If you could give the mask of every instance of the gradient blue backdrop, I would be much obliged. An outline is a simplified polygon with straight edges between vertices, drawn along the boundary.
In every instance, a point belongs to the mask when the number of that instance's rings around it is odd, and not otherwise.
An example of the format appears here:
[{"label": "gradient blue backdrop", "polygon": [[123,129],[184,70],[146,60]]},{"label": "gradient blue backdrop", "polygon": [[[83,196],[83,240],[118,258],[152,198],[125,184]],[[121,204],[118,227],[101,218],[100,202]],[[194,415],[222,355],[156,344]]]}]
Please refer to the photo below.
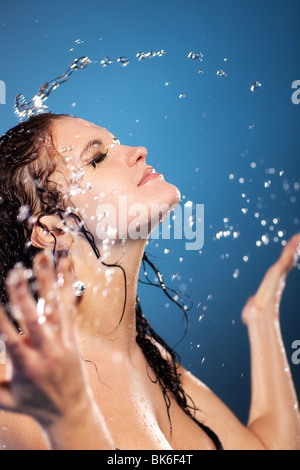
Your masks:
[{"label": "gradient blue backdrop", "polygon": [[[250,394],[249,348],[246,328],[240,322],[241,311],[246,300],[257,288],[265,271],[278,257],[282,248],[280,243],[300,230],[299,176],[300,106],[292,103],[292,82],[300,79],[300,2],[296,0],[265,0],[157,1],[114,0],[110,1],[19,1],[1,3],[0,16],[0,80],[5,81],[7,89],[6,105],[0,105],[0,134],[15,125],[17,120],[13,113],[14,97],[21,92],[30,100],[43,83],[65,72],[75,58],[86,55],[94,62],[85,70],[76,72],[68,83],[56,90],[47,102],[50,110],[59,113],[71,113],[109,128],[124,144],[147,146],[149,153],[148,161],[181,189],[183,201],[205,204],[205,244],[202,252],[185,250],[185,240],[153,240],[147,247],[169,286],[187,292],[194,300],[194,307],[190,313],[190,328],[184,340],[176,347],[184,365],[208,384],[229,405],[242,421],[247,422]],[[141,285],[139,293],[144,311],[158,331],[172,346],[181,339],[185,327],[181,312],[157,288]],[[300,270],[295,269],[289,279],[282,306],[282,329],[290,363],[292,341],[300,338],[299,301]],[[139,62],[136,57],[137,51],[166,50],[166,55]],[[300,365],[291,364],[297,390],[300,395]],[[189,60],[189,51],[203,52],[203,62]],[[105,69],[99,64],[105,55],[115,62]],[[127,56],[131,62],[125,68],[115,61],[121,56]],[[216,233],[228,228],[231,236],[216,240]],[[271,242],[258,248],[256,242],[266,234]],[[259,80],[263,86],[252,94],[250,85]],[[219,68],[227,73],[226,78],[216,75]],[[239,238],[233,239],[233,231],[239,232]],[[273,240],[281,230],[279,242]]]}]

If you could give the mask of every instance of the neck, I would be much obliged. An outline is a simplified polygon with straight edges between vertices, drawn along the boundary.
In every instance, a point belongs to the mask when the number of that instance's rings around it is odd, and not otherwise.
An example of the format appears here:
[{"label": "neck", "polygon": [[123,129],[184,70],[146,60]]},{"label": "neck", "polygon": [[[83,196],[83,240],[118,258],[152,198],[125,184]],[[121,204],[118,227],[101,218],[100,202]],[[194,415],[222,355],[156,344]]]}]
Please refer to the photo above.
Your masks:
[{"label": "neck", "polygon": [[87,241],[81,239],[74,242],[70,251],[77,280],[83,281],[86,286],[86,290],[83,296],[78,299],[78,319],[77,324],[79,337],[83,350],[83,354],[93,355],[98,354],[107,354],[108,349],[118,350],[130,356],[137,349],[136,338],[136,303],[138,279],[141,263],[147,240],[128,241],[123,245],[117,243],[108,250],[102,246],[98,247],[101,257],[99,261]]}]

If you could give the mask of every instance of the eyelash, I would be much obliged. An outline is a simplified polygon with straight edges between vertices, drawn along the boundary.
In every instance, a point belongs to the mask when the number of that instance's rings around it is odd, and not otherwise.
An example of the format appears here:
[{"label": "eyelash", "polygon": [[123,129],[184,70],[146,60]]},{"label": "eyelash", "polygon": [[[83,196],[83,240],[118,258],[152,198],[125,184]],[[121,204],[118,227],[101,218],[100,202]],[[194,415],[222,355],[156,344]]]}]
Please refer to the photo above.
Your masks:
[{"label": "eyelash", "polygon": [[108,149],[104,154],[100,154],[95,157],[90,163],[90,165],[94,167],[95,169],[97,165],[98,164],[104,161],[104,160],[108,153]]}]

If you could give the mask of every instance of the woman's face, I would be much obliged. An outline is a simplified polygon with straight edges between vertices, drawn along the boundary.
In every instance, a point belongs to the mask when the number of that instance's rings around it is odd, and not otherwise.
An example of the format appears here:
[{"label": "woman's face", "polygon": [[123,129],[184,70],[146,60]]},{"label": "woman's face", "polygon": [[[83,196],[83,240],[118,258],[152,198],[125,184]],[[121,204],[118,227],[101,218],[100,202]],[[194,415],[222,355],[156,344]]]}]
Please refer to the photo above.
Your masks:
[{"label": "woman's face", "polygon": [[142,181],[146,174],[151,172],[151,167],[146,160],[148,151],[143,147],[132,147],[121,145],[117,138],[106,129],[77,118],[63,118],[54,122],[52,130],[54,146],[59,153],[59,160],[54,178],[72,210],[76,209],[81,217],[97,240],[112,239],[134,239],[141,238],[146,239],[154,228],[172,212],[180,201],[180,192],[175,186],[166,182],[161,174],[154,174],[145,181]]}]

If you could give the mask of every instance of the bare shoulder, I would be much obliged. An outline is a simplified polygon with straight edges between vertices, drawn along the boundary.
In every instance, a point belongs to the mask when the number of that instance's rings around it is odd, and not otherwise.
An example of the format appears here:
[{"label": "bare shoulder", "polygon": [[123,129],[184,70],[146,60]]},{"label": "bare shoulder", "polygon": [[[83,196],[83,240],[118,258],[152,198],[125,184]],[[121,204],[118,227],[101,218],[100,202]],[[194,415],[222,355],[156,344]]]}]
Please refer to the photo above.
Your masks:
[{"label": "bare shoulder", "polygon": [[[49,448],[46,440],[41,430],[41,429],[35,421],[29,417],[19,414],[6,412],[0,409],[0,450],[48,450]],[[0,364],[0,383],[5,380],[6,372],[6,367]]]},{"label": "bare shoulder", "polygon": [[49,447],[45,438],[43,435],[41,430],[35,421],[29,417],[22,415],[0,411],[0,450],[49,450]]},{"label": "bare shoulder", "polygon": [[196,414],[197,419],[212,429],[219,437],[225,449],[236,450],[264,450],[265,446],[253,433],[249,428],[242,423],[228,407],[211,389],[183,367],[179,366],[178,371],[181,376],[182,385],[184,390],[198,410]]},{"label": "bare shoulder", "polygon": [[[188,398],[189,404],[197,409],[195,417],[201,422],[213,430],[217,434],[225,449],[240,450],[264,450],[265,446],[253,433],[249,428],[242,423],[222,400],[205,384],[182,366],[178,363],[178,370],[183,388]],[[171,361],[171,357],[163,347],[151,339],[156,345],[160,351],[163,358],[167,360]]]}]

